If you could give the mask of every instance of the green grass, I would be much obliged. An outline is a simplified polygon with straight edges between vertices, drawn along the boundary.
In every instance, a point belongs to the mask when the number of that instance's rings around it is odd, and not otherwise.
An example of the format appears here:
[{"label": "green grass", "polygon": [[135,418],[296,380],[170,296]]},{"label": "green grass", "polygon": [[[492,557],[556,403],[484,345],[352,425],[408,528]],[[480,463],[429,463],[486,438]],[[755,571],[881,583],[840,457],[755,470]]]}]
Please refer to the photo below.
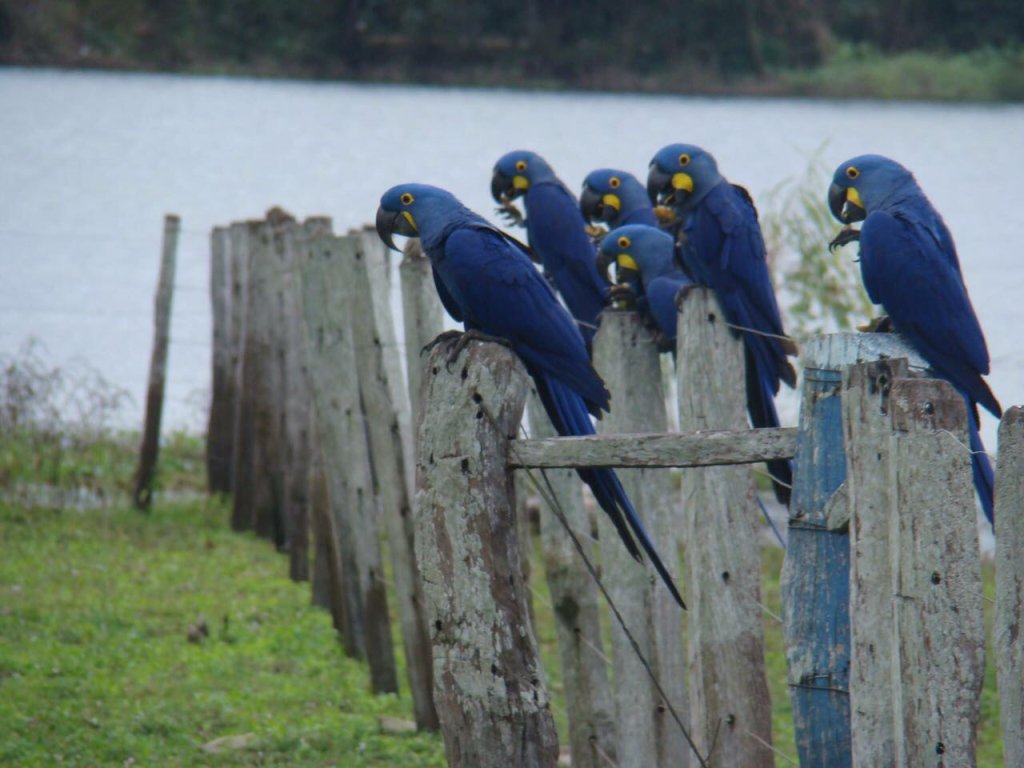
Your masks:
[{"label": "green grass", "polygon": [[[85,512],[32,510],[0,506],[0,538],[5,544],[0,564],[0,744],[0,765],[175,765],[444,766],[442,744],[436,735],[385,735],[379,732],[378,716],[411,717],[408,698],[370,695],[366,666],[343,656],[327,613],[309,606],[309,586],[287,581],[284,561],[264,542],[228,531],[222,505],[197,502],[157,506],[149,516],[115,508]],[[219,737],[252,734],[248,747],[210,755],[201,746]],[[189,626],[205,618],[211,634],[199,644],[187,641]]]}]

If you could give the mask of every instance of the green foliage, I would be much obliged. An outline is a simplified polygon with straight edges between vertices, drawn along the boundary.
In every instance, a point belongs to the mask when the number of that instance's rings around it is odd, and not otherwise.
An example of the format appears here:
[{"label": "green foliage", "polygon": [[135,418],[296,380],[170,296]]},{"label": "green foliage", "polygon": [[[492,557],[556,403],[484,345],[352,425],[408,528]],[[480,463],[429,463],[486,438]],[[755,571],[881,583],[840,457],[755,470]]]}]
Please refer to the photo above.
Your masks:
[{"label": "green foliage", "polygon": [[1024,99],[1024,49],[1017,47],[1004,49],[984,48],[969,52],[949,55],[916,50],[895,54],[884,54],[870,45],[841,44],[825,65],[810,70],[781,72],[779,77],[787,90],[796,94],[845,98],[856,97],[866,98],[987,101]]},{"label": "green foliage", "polygon": [[800,339],[818,333],[854,330],[855,325],[870,318],[873,307],[864,290],[854,258],[858,247],[854,244],[830,253],[828,245],[840,227],[828,209],[826,195],[831,172],[823,166],[821,149],[812,157],[802,177],[784,181],[769,192],[761,214],[761,221],[769,256],[780,284],[779,292],[785,315],[787,332]]},{"label": "green foliage", "polygon": [[[1,765],[245,765],[444,766],[443,750],[436,734],[384,735],[377,724],[380,715],[411,719],[408,698],[370,695],[366,666],[344,656],[326,613],[309,605],[308,585],[289,582],[281,558],[264,542],[228,531],[224,506],[204,503],[157,505],[149,517],[118,508],[84,512],[29,510],[0,505],[0,538],[5,544],[0,566],[0,754]],[[243,745],[215,755],[201,748],[217,738],[250,734]],[[190,643],[189,626],[207,625],[208,635]]]}]

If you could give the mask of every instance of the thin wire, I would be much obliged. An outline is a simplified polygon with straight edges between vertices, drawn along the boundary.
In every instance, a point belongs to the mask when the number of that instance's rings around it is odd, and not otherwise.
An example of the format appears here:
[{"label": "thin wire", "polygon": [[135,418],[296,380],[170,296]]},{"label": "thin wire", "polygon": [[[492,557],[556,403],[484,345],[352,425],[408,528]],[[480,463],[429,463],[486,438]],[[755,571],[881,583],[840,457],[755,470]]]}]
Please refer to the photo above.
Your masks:
[{"label": "thin wire", "polygon": [[608,755],[603,751],[598,743],[595,741],[592,742],[592,746],[595,751],[601,759],[605,761],[609,765],[618,768],[618,764]]},{"label": "thin wire", "polygon": [[[633,650],[652,682],[655,688],[702,767],[708,768],[707,762],[701,754],[672,703],[643,653],[637,641],[629,629],[624,619],[598,575],[594,566],[586,554],[580,541],[566,519],[557,497],[545,471],[540,469],[547,490],[542,489],[529,469],[527,473],[569,536],[581,557],[588,571],[606,600],[612,613],[621,627]],[[513,440],[509,442],[512,452],[517,450]],[[492,422],[496,426],[492,416],[488,414]]]},{"label": "thin wire", "polygon": [[991,460],[996,460],[997,457],[986,451],[980,450],[977,451],[964,444],[957,435],[950,431],[945,429],[937,430],[938,434],[944,434],[948,435],[958,444],[967,451],[967,453],[973,457],[975,455],[985,455]]},{"label": "thin wire", "polygon": [[755,740],[791,765],[799,766],[799,762],[781,751],[748,729],[744,729],[747,735],[751,737]]}]

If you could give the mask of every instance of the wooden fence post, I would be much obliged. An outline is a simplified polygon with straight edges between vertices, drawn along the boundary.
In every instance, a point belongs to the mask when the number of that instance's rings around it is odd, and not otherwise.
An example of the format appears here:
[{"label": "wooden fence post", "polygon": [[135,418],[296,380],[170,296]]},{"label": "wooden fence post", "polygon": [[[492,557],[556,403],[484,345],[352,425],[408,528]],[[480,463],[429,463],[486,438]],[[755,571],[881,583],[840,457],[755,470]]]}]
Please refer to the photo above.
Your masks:
[{"label": "wooden fence post", "polygon": [[[616,761],[617,728],[600,623],[600,613],[597,587],[570,538],[557,518],[547,499],[552,496],[591,561],[595,563],[595,550],[592,545],[591,520],[583,502],[581,481],[574,469],[555,468],[535,471],[534,476],[541,489],[541,535],[544,554],[544,566],[553,607],[568,718],[569,740],[573,768],[600,768]],[[555,437],[556,433],[535,390],[532,386],[527,409],[532,438]]]},{"label": "wooden fence post", "polygon": [[301,226],[292,218],[284,219],[275,227],[274,246],[274,275],[276,322],[275,344],[282,376],[282,404],[279,408],[283,446],[283,520],[286,546],[289,558],[289,577],[296,581],[309,580],[310,473],[311,469],[310,390],[305,328],[302,308],[299,272],[298,239]]},{"label": "wooden fence post", "polygon": [[301,275],[304,311],[310,354],[310,371],[322,453],[329,485],[328,493],[340,549],[346,605],[343,615],[349,621],[343,635],[348,654],[369,660],[374,691],[394,691],[397,683],[391,638],[370,463],[367,449],[365,420],[360,399],[354,341],[346,299],[350,289],[345,283],[349,269],[343,260],[352,258],[352,243],[323,232],[311,235],[303,252]]},{"label": "wooden fence post", "polygon": [[[686,691],[681,612],[648,562],[637,563],[622,545],[615,530],[604,514],[598,515],[605,585],[675,709],[686,723]],[[636,312],[605,311],[594,341],[594,363],[611,393],[612,408],[601,422],[601,434],[620,432],[665,432],[667,419],[662,388],[659,353]],[[612,654],[615,676],[619,758],[650,766],[688,765],[689,747],[621,628],[612,623]],[[623,486],[657,547],[664,563],[680,589],[677,541],[678,507],[668,471],[631,469],[617,471]]]},{"label": "wooden fence post", "polygon": [[411,422],[414,428],[419,422],[421,410],[421,373],[423,366],[422,349],[443,330],[443,310],[434,285],[430,261],[422,254],[419,238],[408,240],[399,268],[403,303],[403,323],[406,369],[411,409]]},{"label": "wooden fence post", "polygon": [[149,509],[152,499],[152,490],[159,450],[159,438],[168,358],[170,317],[173,293],[177,244],[181,220],[174,214],[165,215],[161,262],[154,308],[154,333],[148,382],[145,419],[133,498],[136,508],[144,511]]},{"label": "wooden fence post", "polygon": [[230,492],[231,448],[233,425],[233,404],[230,399],[233,374],[231,367],[231,287],[232,281],[229,231],[223,227],[215,227],[211,233],[210,294],[212,313],[212,361],[211,396],[206,441],[206,459],[208,490],[210,494],[226,494]]},{"label": "wooden fence post", "polygon": [[346,295],[338,297],[348,308],[353,336],[360,396],[365,415],[375,494],[386,523],[394,584],[394,594],[401,626],[407,673],[417,725],[422,729],[437,730],[437,715],[433,704],[431,650],[423,601],[422,583],[416,566],[410,482],[400,424],[400,399],[407,401],[404,385],[393,377],[400,377],[397,346],[390,316],[389,285],[381,273],[386,266],[381,259],[381,249],[368,248],[369,240],[362,233],[346,238],[352,247],[344,256]]},{"label": "wooden fence post", "polygon": [[247,464],[238,456],[242,450],[242,432],[246,430],[245,421],[248,417],[242,406],[242,387],[243,361],[247,321],[250,224],[243,222],[231,223],[228,232],[228,251],[230,258],[230,316],[228,324],[230,330],[229,353],[229,378],[226,386],[231,422],[227,460],[229,464],[228,477],[228,493],[236,494],[236,474]]},{"label": "wooden fence post", "polygon": [[[689,604],[687,612],[691,734],[710,766],[773,766],[770,695],[767,686],[761,604],[761,559],[758,526],[760,518],[751,471],[748,467],[726,466],[683,470],[683,532]],[[708,289],[696,288],[683,295],[678,322],[677,367],[680,430],[747,429],[744,359],[741,339],[728,330],[716,299]]]},{"label": "wooden fence post", "polygon": [[908,358],[911,367],[923,367],[923,361],[895,334],[840,333],[813,338],[803,345],[804,380],[787,547],[781,581],[785,643],[797,746],[802,767],[841,768],[851,765],[850,694],[851,635],[849,610],[850,588],[849,506],[844,482],[847,476],[841,402],[843,372],[845,366],[887,358]]},{"label": "wooden fence post", "polygon": [[925,761],[934,766],[975,766],[976,732],[984,670],[984,627],[982,613],[982,587],[975,500],[967,434],[966,408],[962,397],[945,380],[905,379],[893,383],[890,399],[893,434],[890,451],[893,504],[891,523],[896,655],[894,659],[897,766],[916,766]]},{"label": "wooden fence post", "polygon": [[1000,717],[1003,733],[1004,765],[1008,768],[1024,765],[1024,643],[1021,639],[1024,622],[1024,559],[1021,555],[1024,550],[1024,409],[1014,406],[1004,412],[999,433],[995,520],[996,540],[996,604],[993,635],[1000,699]]},{"label": "wooden fence post", "polygon": [[497,345],[471,342],[450,369],[445,360],[450,345],[437,345],[426,360],[423,417],[418,434],[417,471],[421,479],[416,529],[418,565],[423,578],[433,642],[435,696],[449,767],[504,768],[511,766],[555,766],[559,749],[534,633],[529,621],[518,559],[512,473],[508,466],[508,441],[516,436],[526,394],[526,373],[513,353]]},{"label": "wooden fence post", "polygon": [[908,371],[907,359],[880,360],[847,367],[843,373],[841,401],[846,461],[846,499],[849,515],[851,565],[850,582],[851,654],[849,683],[853,767],[864,768],[894,765],[896,756],[892,697],[893,619],[892,579],[890,563],[890,521],[892,500],[889,474],[891,423],[889,400],[892,383],[899,378],[906,378]]}]

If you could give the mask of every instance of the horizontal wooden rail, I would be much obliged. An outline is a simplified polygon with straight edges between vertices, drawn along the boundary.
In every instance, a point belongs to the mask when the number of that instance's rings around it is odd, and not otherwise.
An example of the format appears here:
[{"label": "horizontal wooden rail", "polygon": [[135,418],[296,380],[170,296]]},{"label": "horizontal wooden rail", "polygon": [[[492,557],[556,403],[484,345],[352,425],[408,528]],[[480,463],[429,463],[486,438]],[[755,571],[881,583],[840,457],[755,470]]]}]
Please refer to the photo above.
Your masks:
[{"label": "horizontal wooden rail", "polygon": [[516,440],[510,444],[509,465],[514,468],[590,467],[595,466],[628,467],[697,467],[757,463],[768,460],[790,458],[795,454],[797,428],[763,428],[765,429],[700,431],[687,433],[637,434],[621,434],[580,437]]}]

